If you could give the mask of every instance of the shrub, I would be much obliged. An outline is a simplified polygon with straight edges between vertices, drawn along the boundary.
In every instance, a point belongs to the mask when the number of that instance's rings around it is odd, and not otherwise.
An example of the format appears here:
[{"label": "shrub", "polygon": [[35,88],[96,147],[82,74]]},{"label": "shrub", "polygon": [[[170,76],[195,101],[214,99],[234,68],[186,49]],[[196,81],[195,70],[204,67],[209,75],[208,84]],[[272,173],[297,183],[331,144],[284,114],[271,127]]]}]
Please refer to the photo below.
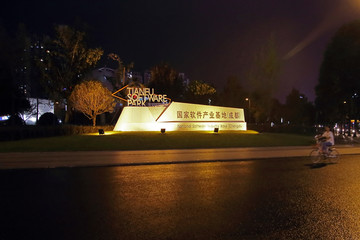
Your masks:
[{"label": "shrub", "polygon": [[55,125],[59,125],[59,121],[55,114],[51,113],[52,112],[48,112],[41,115],[41,117],[39,119],[37,124],[41,126],[48,126]]}]

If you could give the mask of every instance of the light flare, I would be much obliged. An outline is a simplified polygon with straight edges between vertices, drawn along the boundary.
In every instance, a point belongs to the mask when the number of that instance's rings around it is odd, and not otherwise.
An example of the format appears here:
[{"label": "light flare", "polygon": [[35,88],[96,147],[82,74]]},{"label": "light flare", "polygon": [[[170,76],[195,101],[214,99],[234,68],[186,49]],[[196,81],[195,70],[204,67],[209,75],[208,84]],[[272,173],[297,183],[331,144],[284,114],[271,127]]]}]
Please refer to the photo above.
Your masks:
[{"label": "light flare", "polygon": [[289,59],[293,57],[300,52],[309,45],[318,39],[321,35],[347,21],[353,20],[359,18],[360,14],[360,0],[342,0],[338,2],[336,7],[326,14],[321,22],[301,41],[283,57],[285,60]]}]

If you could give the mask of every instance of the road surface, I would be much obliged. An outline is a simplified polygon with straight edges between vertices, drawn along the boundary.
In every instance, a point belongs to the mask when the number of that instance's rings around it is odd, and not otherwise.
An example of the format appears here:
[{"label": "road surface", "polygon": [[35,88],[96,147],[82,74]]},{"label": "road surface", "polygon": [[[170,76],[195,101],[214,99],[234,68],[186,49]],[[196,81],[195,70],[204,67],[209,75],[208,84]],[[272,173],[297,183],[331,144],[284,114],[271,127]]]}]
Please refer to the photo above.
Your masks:
[{"label": "road surface", "polygon": [[360,167],[358,155],[346,155],[336,164],[312,165],[307,158],[276,158],[241,161],[146,165],[103,167],[39,169],[0,170],[0,239],[137,239],[302,239],[360,239]]},{"label": "road surface", "polygon": [[[253,159],[274,158],[293,157],[308,156],[313,147],[309,146],[294,146],[292,147],[268,147],[236,148],[202,149],[157,150],[129,151],[116,151],[62,152],[30,152],[0,153],[0,169],[16,169],[39,168],[73,167],[96,166],[119,166],[136,165],[151,164],[205,162],[218,161],[224,161]],[[360,154],[360,147],[351,145],[338,145],[337,148],[341,155]]]}]

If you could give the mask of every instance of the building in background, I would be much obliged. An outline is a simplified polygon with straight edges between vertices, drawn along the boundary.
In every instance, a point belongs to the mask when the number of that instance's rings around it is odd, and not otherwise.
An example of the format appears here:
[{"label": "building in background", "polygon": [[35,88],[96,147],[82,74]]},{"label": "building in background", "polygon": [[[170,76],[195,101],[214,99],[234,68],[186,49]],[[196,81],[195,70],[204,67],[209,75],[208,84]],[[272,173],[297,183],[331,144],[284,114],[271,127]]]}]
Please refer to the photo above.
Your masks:
[{"label": "building in background", "polygon": [[96,69],[91,72],[90,77],[90,78],[95,79],[99,81],[106,87],[111,91],[113,92],[115,87],[114,86],[115,83],[114,82],[116,76],[115,75],[115,70],[110,68],[104,67],[102,68]]},{"label": "building in background", "polygon": [[32,98],[28,98],[31,107],[29,111],[23,113],[21,116],[24,121],[26,125],[35,125],[40,117],[45,113],[49,112],[54,114],[54,102],[50,100],[46,99]]},{"label": "building in background", "polygon": [[179,78],[182,80],[183,86],[187,87],[188,85],[189,87],[190,80],[186,75],[185,73],[179,73]]},{"label": "building in background", "polygon": [[149,70],[145,70],[144,75],[143,81],[144,79],[143,84],[147,86],[149,83],[151,79],[151,71]]}]

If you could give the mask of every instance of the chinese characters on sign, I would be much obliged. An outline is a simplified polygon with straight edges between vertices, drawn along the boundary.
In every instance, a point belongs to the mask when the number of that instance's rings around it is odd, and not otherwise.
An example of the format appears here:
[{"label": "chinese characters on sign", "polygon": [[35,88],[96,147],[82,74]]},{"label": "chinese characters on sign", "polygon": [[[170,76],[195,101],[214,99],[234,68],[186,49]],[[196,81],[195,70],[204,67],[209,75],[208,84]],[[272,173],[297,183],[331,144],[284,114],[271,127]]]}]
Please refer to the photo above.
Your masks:
[{"label": "chinese characters on sign", "polygon": [[154,93],[154,89],[146,88],[130,88],[128,87],[127,89],[129,92],[127,96],[128,98],[128,106],[145,106],[146,101],[147,102],[167,104],[168,100],[167,95],[156,94]]},{"label": "chinese characters on sign", "polygon": [[238,112],[230,112],[206,111],[177,111],[177,119],[187,120],[185,119],[192,120],[198,119],[205,120],[212,120],[216,119],[221,120],[230,120],[234,119],[235,120],[239,120],[240,118],[240,113]]}]

